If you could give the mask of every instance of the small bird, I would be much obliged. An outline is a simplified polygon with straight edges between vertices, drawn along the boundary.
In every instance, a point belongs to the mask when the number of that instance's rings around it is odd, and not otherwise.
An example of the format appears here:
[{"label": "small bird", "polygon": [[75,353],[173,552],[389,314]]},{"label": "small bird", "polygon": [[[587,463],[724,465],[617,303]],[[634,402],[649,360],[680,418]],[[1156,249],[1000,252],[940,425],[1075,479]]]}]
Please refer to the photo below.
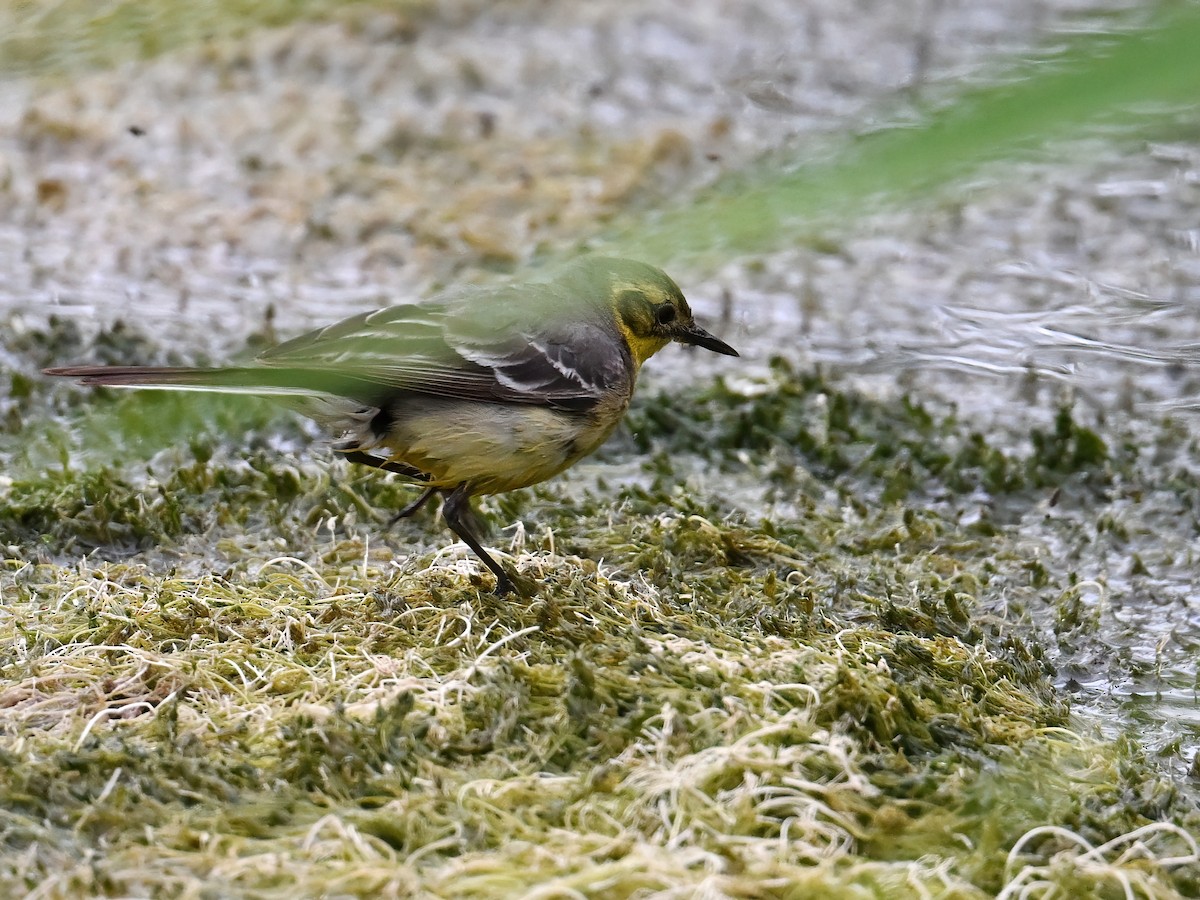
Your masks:
[{"label": "small bird", "polygon": [[641,364],[673,340],[735,357],[738,351],[697,325],[680,288],[661,269],[633,260],[593,257],[575,262],[548,280],[447,292],[425,302],[396,305],[352,317],[275,346],[247,365],[213,367],[72,366],[44,369],[46,375],[80,378],[83,384],[152,389],[211,391],[273,396],[330,429],[336,437],[333,449],[350,461],[394,473],[426,489],[392,520],[412,515],[437,493],[443,496],[442,514],[448,526],[497,577],[496,593],[514,592],[512,577],[482,547],[470,503],[472,497],[509,491],[546,481],[599,448],[627,411]]}]

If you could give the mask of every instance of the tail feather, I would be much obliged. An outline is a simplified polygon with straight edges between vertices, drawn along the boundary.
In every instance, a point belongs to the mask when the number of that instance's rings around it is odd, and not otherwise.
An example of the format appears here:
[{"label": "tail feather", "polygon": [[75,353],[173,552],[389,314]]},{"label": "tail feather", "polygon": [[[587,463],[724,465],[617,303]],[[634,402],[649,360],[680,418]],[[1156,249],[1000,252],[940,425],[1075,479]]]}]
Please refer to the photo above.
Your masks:
[{"label": "tail feather", "polygon": [[239,370],[201,368],[197,367],[106,366],[68,366],[43,369],[43,375],[78,378],[84,384],[118,386],[152,387],[157,386],[167,387],[211,385],[218,386],[231,382],[229,375]]},{"label": "tail feather", "polygon": [[86,385],[168,390],[187,390],[242,394],[307,397],[333,394],[353,397],[361,393],[364,385],[360,380],[334,377],[309,370],[261,367],[222,367],[216,368],[194,367],[124,366],[68,366],[44,369],[43,373],[50,376],[77,378]]}]

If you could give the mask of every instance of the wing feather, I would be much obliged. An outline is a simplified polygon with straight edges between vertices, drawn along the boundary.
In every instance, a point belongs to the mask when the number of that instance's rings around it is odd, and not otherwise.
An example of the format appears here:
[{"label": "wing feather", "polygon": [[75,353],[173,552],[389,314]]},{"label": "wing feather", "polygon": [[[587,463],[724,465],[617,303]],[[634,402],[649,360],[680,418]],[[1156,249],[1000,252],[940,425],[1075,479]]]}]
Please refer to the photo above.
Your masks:
[{"label": "wing feather", "polygon": [[399,305],[358,315],[278,345],[263,354],[258,362],[266,368],[307,369],[363,387],[353,397],[375,407],[386,403],[394,393],[410,393],[465,400],[532,404],[578,411],[588,410],[612,389],[628,390],[629,374],[626,344],[594,314],[570,320],[565,314],[580,315],[580,310],[542,286],[526,286],[519,292],[511,288],[484,290],[428,303]]}]

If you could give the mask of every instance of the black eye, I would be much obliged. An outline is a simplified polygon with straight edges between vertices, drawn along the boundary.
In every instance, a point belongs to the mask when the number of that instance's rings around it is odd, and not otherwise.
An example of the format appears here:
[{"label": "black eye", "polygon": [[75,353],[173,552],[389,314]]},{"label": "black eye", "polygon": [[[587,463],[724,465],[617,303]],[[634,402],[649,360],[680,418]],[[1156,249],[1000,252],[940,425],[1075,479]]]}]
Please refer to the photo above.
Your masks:
[{"label": "black eye", "polygon": [[669,304],[665,304],[656,308],[655,315],[655,319],[658,325],[665,326],[671,324],[676,318],[677,312],[674,306]]}]

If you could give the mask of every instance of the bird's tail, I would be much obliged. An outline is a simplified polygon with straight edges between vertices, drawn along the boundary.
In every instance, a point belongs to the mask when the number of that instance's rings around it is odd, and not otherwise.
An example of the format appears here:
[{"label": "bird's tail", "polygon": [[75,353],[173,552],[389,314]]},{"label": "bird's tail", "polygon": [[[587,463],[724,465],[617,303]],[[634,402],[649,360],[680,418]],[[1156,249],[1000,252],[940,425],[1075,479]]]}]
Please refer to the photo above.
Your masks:
[{"label": "bird's tail", "polygon": [[217,368],[138,366],[69,366],[44,369],[43,373],[50,376],[78,378],[82,384],[102,386],[168,390],[187,390],[242,394],[295,396],[306,397],[338,391],[342,385],[327,383],[338,379],[321,378],[320,373],[295,369],[262,367],[221,367]]}]

